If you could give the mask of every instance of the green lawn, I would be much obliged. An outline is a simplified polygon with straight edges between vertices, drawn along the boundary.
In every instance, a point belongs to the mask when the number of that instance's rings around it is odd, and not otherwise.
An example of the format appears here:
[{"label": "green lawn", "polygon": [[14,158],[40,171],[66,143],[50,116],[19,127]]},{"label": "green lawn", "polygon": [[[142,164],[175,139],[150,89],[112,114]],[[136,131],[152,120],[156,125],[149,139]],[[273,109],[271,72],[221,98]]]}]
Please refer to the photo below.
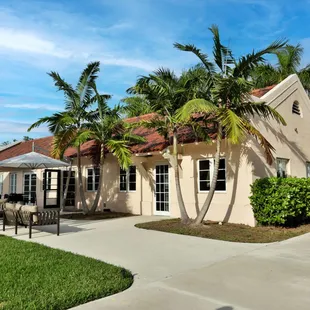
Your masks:
[{"label": "green lawn", "polygon": [[172,233],[199,237],[226,241],[248,243],[267,243],[281,241],[310,232],[310,225],[305,225],[295,228],[267,227],[251,227],[246,225],[225,223],[222,225],[215,223],[206,222],[202,225],[198,226],[186,225],[181,224],[179,219],[171,219],[167,220],[157,221],[138,224],[135,225],[136,227],[146,229]]},{"label": "green lawn", "polygon": [[34,243],[14,239],[0,235],[0,309],[47,310],[66,309],[100,298],[120,292],[130,287],[133,281],[133,277],[129,271],[94,259],[55,249]]}]

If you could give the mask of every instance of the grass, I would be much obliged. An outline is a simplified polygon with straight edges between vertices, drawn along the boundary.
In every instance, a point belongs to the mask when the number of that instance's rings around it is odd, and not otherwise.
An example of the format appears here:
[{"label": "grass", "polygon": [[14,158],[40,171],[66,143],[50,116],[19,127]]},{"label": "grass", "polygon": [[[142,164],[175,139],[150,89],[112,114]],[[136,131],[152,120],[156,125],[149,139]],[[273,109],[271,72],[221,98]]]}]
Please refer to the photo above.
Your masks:
[{"label": "grass", "polygon": [[193,236],[212,239],[234,242],[249,243],[267,243],[281,241],[304,234],[310,232],[310,225],[305,225],[295,228],[265,227],[251,227],[246,225],[225,223],[221,225],[217,223],[211,223],[207,222],[200,226],[185,225],[181,224],[180,219],[168,219],[170,220],[165,220],[136,224],[135,227],[146,229],[159,231],[177,234]]},{"label": "grass", "polygon": [[133,281],[133,277],[129,271],[94,259],[55,249],[34,243],[14,239],[0,235],[0,273],[1,277],[0,294],[0,309],[11,310],[42,310],[55,310],[66,309],[100,298],[120,292],[130,287]]},{"label": "grass", "polygon": [[98,220],[109,219],[125,217],[133,216],[134,215],[129,213],[111,212],[97,212],[94,214],[88,214],[84,215],[83,213],[73,213],[63,214],[59,217],[66,219],[83,220]]}]

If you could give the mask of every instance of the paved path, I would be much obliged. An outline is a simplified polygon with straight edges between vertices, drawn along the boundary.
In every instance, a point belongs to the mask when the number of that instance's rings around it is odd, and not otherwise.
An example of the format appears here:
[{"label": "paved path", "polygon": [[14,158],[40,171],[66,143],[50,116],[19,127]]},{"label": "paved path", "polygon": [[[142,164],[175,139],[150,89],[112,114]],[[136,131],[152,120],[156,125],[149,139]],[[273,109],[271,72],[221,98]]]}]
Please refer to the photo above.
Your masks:
[{"label": "paved path", "polygon": [[[76,308],[80,310],[107,309],[158,310],[192,309],[199,310],[242,310],[246,309],[263,310],[275,309],[288,310],[294,309],[303,310],[310,309],[310,234],[279,243],[265,245],[239,244],[143,230],[134,227],[134,223],[149,221],[151,217],[133,217],[120,219],[93,222],[64,220],[61,227],[65,232],[58,237],[47,232],[54,231],[54,227],[44,227],[44,232],[35,231],[32,241],[96,258],[125,267],[132,271],[135,276],[135,281],[133,286],[125,292],[80,306]],[[20,229],[18,239],[27,239],[27,229]],[[10,230],[6,233],[11,235],[14,231]]]}]

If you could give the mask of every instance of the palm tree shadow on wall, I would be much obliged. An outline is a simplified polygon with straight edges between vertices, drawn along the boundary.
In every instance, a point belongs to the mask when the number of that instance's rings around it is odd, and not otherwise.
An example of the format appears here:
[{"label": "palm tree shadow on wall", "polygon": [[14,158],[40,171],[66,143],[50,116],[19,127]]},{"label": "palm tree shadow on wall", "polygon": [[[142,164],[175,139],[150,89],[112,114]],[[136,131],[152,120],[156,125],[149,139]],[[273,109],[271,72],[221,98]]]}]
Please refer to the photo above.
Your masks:
[{"label": "palm tree shadow on wall", "polygon": [[[228,222],[232,213],[235,204],[238,186],[244,186],[244,181],[248,186],[248,182],[252,183],[255,178],[262,177],[272,176],[273,174],[266,161],[263,153],[260,149],[259,143],[255,139],[252,141],[259,151],[257,152],[252,148],[246,145],[247,144],[242,144],[241,147],[232,147],[231,157],[227,166],[227,179],[233,179],[232,192],[230,201],[228,205],[226,213],[223,220],[224,222]],[[240,167],[243,159],[246,159],[244,164],[249,165],[252,173],[252,180],[247,179],[243,181],[239,179]]]}]

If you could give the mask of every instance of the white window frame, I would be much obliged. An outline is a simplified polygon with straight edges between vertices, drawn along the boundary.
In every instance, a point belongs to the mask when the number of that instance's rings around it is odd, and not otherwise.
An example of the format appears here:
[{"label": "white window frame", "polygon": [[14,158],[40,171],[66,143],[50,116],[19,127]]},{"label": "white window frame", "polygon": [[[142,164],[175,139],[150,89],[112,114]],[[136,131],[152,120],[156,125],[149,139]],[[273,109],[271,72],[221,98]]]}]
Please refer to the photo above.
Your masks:
[{"label": "white window frame", "polygon": [[289,166],[290,160],[288,158],[284,158],[278,157],[276,159],[276,176],[278,177],[282,177],[284,176],[278,176],[278,173],[279,161],[285,161],[285,173],[286,175],[284,177],[288,177],[289,173],[290,175]]},{"label": "white window frame", "polygon": [[[125,190],[121,190],[120,186],[121,186],[120,178],[121,174],[121,170],[123,170],[123,171],[125,170],[120,167],[119,172],[119,191],[122,192],[136,192],[137,189],[137,167],[135,165],[131,165],[126,171],[126,188]],[[134,190],[130,190],[130,185],[129,187],[130,181],[130,167],[135,167],[135,174],[136,178],[135,185],[136,185],[135,187],[136,189]]]},{"label": "white window frame", "polygon": [[310,161],[306,162],[306,177],[309,178],[310,178],[310,162],[308,162]]},{"label": "white window frame", "polygon": [[[88,167],[90,168],[86,168],[86,191],[89,192],[97,192],[97,189],[95,189],[95,182],[96,184],[95,180],[96,176],[95,171],[97,168],[99,171],[99,179],[100,177],[100,170],[99,166],[98,168],[92,167]],[[89,177],[88,172],[90,170],[92,170],[92,188],[90,191],[88,188],[88,175]],[[98,183],[98,188],[100,184],[99,185],[99,180]]]},{"label": "white window frame", "polygon": [[[214,163],[215,159],[213,158],[202,158],[197,160],[197,171],[198,189],[199,193],[207,193],[210,191],[208,190],[202,190],[200,187],[200,162],[208,160],[210,165],[210,187],[211,185],[212,179],[214,172]],[[221,157],[220,159],[224,159],[225,161],[225,190],[215,190],[216,193],[226,193],[227,191],[227,161],[225,157]]]},{"label": "white window frame", "polygon": [[2,173],[0,173],[0,194],[3,199],[2,194],[3,196],[3,188],[4,178],[4,174]]},{"label": "white window frame", "polygon": [[[9,178],[9,194],[16,194],[17,192],[17,173],[10,173]],[[14,184],[11,183],[15,182],[14,183]]]}]

